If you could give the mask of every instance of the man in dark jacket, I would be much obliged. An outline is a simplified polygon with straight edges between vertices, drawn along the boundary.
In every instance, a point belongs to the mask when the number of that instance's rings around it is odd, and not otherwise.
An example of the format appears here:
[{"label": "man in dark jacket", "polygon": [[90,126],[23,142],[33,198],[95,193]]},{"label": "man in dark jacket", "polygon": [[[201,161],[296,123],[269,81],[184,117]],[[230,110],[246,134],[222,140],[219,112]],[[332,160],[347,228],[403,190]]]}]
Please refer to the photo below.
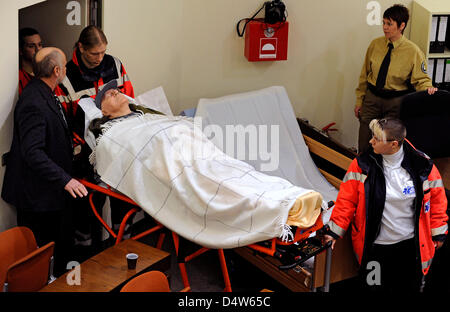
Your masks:
[{"label": "man in dark jacket", "polygon": [[37,79],[29,83],[20,96],[14,112],[14,128],[12,146],[8,157],[2,192],[2,198],[17,208],[17,222],[19,226],[27,226],[33,231],[39,247],[51,241],[55,241],[55,273],[62,273],[71,241],[70,224],[69,193],[73,198],[87,196],[87,191],[83,185],[71,177],[72,165],[72,151],[71,136],[61,104],[53,93],[55,89],[65,76],[66,57],[62,51],[56,48],[45,48],[36,53],[33,62],[34,72]]}]

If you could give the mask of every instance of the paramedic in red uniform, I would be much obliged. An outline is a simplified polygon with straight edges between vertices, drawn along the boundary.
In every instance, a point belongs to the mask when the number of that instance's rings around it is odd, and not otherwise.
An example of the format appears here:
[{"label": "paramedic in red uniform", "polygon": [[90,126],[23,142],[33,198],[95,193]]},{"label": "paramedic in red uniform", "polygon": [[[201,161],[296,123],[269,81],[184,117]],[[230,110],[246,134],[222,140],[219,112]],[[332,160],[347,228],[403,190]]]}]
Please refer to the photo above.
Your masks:
[{"label": "paramedic in red uniform", "polygon": [[369,124],[373,134],[370,143],[373,149],[362,154],[353,160],[343,180],[328,226],[328,235],[324,235],[326,241],[335,240],[344,236],[345,232],[351,227],[351,234],[354,252],[360,265],[360,278],[365,289],[387,292],[397,292],[401,291],[418,292],[428,271],[436,249],[440,248],[445,240],[448,230],[447,202],[444,186],[439,172],[427,156],[416,149],[406,140],[406,129],[400,120],[392,118],[375,119]]},{"label": "paramedic in red uniform", "polygon": [[[79,100],[85,97],[95,98],[98,92],[102,89],[105,84],[112,80],[116,80],[118,87],[122,93],[134,98],[134,91],[131,82],[123,65],[119,59],[106,53],[108,41],[102,30],[96,26],[90,25],[83,29],[73,51],[72,60],[67,63],[67,77],[60,86],[62,91],[59,98],[68,113],[72,130],[76,139],[74,143],[75,147],[74,151],[76,159],[74,166],[74,172],[77,177],[89,178],[93,176],[93,169],[89,163],[88,156],[91,152],[90,148],[85,144],[78,144],[83,143],[84,133],[84,113],[78,105]],[[77,227],[76,243],[83,246],[92,246],[92,240],[90,233],[91,224],[87,221],[87,215],[80,215],[80,227]],[[121,215],[116,214],[124,212],[123,207],[126,203],[110,198],[113,207],[112,211],[113,227],[116,228],[120,225]],[[99,225],[94,221],[93,226]],[[105,200],[100,198],[96,196],[100,201]],[[91,213],[87,210],[88,215]],[[87,205],[86,209],[90,209]]]},{"label": "paramedic in red uniform", "polygon": [[19,95],[21,94],[24,88],[30,80],[34,78],[33,68],[32,63],[34,55],[41,49],[43,45],[40,35],[36,29],[30,28],[23,28],[19,30],[19,54],[20,58],[19,65]]}]

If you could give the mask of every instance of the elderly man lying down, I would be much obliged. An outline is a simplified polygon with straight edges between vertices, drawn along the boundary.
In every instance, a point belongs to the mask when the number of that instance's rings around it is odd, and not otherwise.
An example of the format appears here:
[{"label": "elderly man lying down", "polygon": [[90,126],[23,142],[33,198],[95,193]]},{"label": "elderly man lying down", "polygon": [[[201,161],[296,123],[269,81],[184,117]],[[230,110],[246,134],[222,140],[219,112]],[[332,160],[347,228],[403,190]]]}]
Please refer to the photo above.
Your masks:
[{"label": "elderly man lying down", "polygon": [[154,111],[130,104],[127,98],[110,82],[97,96],[95,102],[104,117],[92,121],[89,128],[96,137],[96,145],[90,159],[102,181],[134,200],[150,215],[171,230],[196,243],[209,248],[234,248],[277,237],[288,238],[292,234],[290,225],[305,228],[313,226],[319,216],[323,202],[321,194],[315,191],[300,188],[281,178],[267,175],[257,171],[247,163],[237,160],[226,155],[211,142],[206,137],[194,124],[191,118],[166,116]]}]

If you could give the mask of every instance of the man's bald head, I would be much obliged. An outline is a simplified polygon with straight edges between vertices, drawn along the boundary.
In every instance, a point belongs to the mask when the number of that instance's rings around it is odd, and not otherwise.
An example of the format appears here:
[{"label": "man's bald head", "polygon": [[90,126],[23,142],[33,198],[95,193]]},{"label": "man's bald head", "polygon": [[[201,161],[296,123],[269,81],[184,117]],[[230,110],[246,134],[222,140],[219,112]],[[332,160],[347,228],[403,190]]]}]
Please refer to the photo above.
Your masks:
[{"label": "man's bald head", "polygon": [[33,70],[36,78],[50,78],[52,75],[56,66],[60,68],[64,68],[66,63],[66,58],[64,54],[60,49],[53,47],[47,47],[38,51],[35,55],[33,59]]}]

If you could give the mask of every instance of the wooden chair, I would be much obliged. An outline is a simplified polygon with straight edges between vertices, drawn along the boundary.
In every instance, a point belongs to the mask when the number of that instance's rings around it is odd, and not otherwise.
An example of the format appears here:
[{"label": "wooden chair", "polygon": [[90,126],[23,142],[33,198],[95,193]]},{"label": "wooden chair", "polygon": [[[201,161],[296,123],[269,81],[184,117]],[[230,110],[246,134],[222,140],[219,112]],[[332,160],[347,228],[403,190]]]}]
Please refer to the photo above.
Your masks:
[{"label": "wooden chair", "polygon": [[[120,292],[171,292],[168,280],[165,274],[159,271],[149,271],[151,272],[144,273],[134,278],[124,285]],[[180,291],[182,292],[186,292],[190,291],[190,286]]]},{"label": "wooden chair", "polygon": [[38,291],[54,278],[52,274],[54,245],[53,241],[42,247],[38,248],[34,235],[30,229],[25,227],[15,227],[0,233],[0,283],[3,287],[3,292],[29,292]]}]

